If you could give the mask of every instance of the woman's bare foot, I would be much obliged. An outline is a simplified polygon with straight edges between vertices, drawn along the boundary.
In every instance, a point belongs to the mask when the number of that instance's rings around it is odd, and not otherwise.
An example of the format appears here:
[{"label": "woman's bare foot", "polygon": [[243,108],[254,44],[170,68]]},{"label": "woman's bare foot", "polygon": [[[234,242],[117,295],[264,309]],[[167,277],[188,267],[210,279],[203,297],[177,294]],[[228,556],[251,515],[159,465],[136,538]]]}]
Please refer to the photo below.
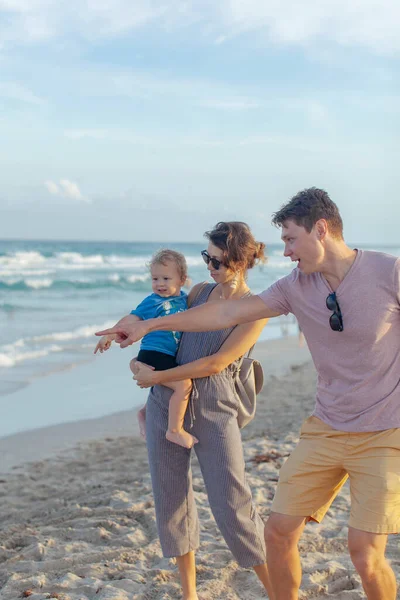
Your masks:
[{"label": "woman's bare foot", "polygon": [[193,436],[184,430],[182,430],[175,432],[168,430],[166,433],[166,439],[185,448],[191,449],[194,445],[194,444],[198,443],[198,439]]},{"label": "woman's bare foot", "polygon": [[137,413],[137,420],[138,420],[140,436],[146,439],[146,406],[144,405]]}]

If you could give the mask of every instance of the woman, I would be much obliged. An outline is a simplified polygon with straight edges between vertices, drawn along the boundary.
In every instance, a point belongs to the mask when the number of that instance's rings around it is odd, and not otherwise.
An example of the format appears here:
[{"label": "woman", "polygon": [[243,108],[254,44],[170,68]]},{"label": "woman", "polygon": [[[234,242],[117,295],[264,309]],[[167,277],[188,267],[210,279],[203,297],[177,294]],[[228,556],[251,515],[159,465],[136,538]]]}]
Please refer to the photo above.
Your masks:
[{"label": "woman", "polygon": [[[219,331],[183,334],[177,356],[178,367],[163,371],[154,371],[140,363],[132,366],[138,385],[145,387],[152,386],[146,407],[146,435],[159,536],[164,556],[176,558],[182,586],[184,600],[197,600],[195,562],[194,554],[199,544],[198,522],[192,487],[190,461],[191,450],[169,443],[165,438],[168,421],[168,408],[171,391],[161,384],[191,378],[194,382],[192,397],[185,419],[185,426],[199,441],[194,447],[200,464],[211,508],[218,526],[234,556],[242,567],[253,568],[267,591],[269,586],[263,530],[264,526],[252,503],[251,491],[246,481],[242,444],[237,421],[238,398],[235,393],[233,373],[239,360],[256,342],[266,322],[262,320]],[[205,234],[209,241],[208,248],[202,254],[215,284],[196,284],[189,295],[189,306],[193,307],[208,302],[223,302],[227,299],[238,299],[251,294],[246,282],[247,271],[259,261],[264,261],[264,244],[256,242],[248,226],[241,222],[217,223],[213,230]]]}]

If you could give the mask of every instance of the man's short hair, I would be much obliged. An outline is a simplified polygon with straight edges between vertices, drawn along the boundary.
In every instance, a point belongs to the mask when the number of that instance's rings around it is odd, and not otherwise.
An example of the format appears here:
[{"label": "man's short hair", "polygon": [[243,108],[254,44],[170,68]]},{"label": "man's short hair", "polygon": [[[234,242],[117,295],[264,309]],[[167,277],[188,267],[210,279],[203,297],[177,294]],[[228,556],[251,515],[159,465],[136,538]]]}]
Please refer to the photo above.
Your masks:
[{"label": "man's short hair", "polygon": [[325,190],[314,187],[299,192],[287,203],[281,207],[281,209],[273,214],[272,224],[281,228],[287,220],[293,220],[297,225],[303,226],[309,234],[317,221],[324,218],[328,224],[330,234],[334,237],[339,239],[343,239],[343,223],[337,206],[331,199]]}]

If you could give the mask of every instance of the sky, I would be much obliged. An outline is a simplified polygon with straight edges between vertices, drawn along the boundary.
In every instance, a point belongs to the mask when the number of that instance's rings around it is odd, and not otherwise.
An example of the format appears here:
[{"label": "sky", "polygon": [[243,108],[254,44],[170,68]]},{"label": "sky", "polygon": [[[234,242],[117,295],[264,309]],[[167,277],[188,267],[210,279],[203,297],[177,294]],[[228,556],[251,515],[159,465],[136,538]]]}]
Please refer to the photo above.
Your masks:
[{"label": "sky", "polygon": [[0,0],[0,238],[196,241],[219,220],[245,220],[267,243],[279,240],[279,233],[270,225],[271,214],[298,191],[311,186],[325,188],[342,211],[346,240],[367,243],[398,243],[400,215],[398,192],[400,185],[400,4],[395,0],[219,0],[27,0]]}]

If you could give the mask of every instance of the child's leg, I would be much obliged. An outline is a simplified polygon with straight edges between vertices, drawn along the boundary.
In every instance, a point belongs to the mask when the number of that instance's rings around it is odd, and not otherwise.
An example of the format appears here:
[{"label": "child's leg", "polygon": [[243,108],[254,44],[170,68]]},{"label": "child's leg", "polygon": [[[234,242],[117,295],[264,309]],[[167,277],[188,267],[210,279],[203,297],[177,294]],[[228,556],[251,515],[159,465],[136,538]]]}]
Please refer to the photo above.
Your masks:
[{"label": "child's leg", "polygon": [[144,404],[142,408],[137,412],[137,417],[139,428],[139,430],[140,436],[146,439],[146,404]]},{"label": "child's leg", "polygon": [[[140,436],[146,439],[146,404],[144,404],[142,408],[137,412],[137,417],[139,428],[139,430]],[[137,369],[136,366],[137,358],[133,358],[130,362],[130,368],[131,372],[135,375],[137,373]]]},{"label": "child's leg", "polygon": [[192,383],[190,379],[181,381],[173,382],[164,385],[174,391],[170,399],[169,406],[168,430],[165,437],[170,441],[186,448],[191,448],[198,440],[183,429],[183,423],[189,400],[192,387]]}]

